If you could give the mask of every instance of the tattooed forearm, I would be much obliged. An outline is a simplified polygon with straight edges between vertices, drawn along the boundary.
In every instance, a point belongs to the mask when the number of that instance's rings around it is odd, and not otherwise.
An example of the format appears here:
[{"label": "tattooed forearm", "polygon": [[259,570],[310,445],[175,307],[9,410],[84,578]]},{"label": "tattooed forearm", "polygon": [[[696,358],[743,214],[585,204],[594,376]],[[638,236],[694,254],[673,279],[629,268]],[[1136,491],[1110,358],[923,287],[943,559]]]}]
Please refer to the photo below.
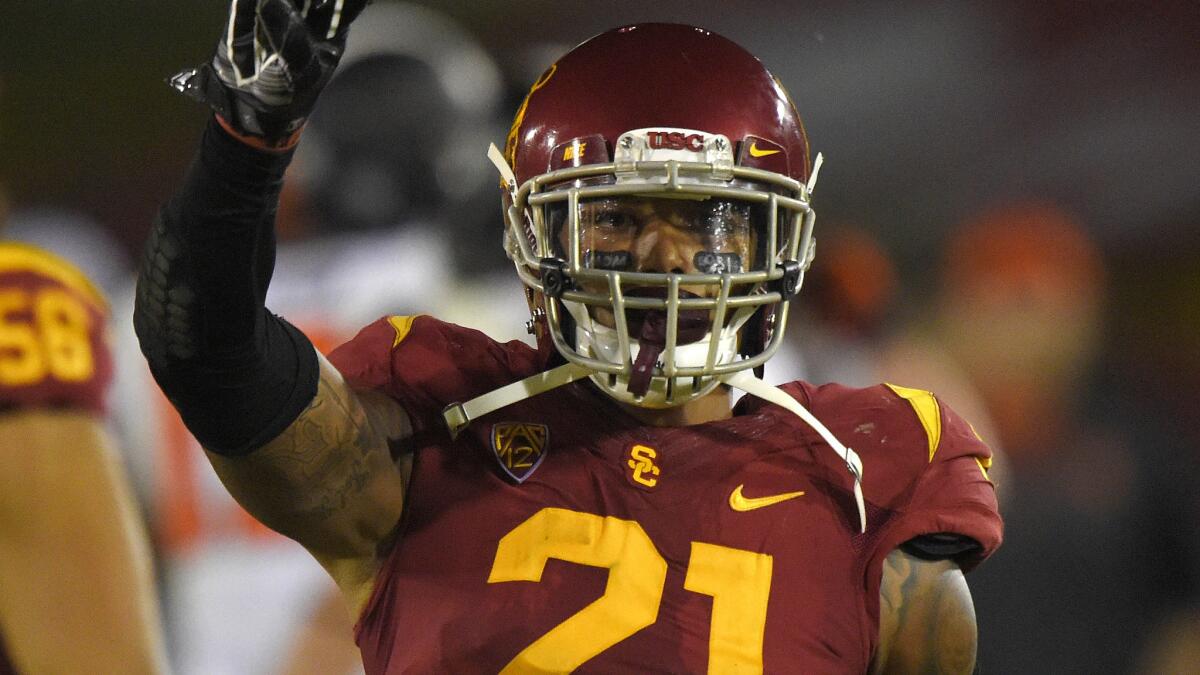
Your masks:
[{"label": "tattooed forearm", "polygon": [[208,456],[224,484],[243,507],[269,527],[308,546],[335,555],[354,555],[370,549],[397,523],[403,492],[402,480],[388,450],[388,439],[399,438],[407,432],[407,419],[394,402],[351,390],[333,367],[324,362],[316,396],[306,410],[276,439],[245,457]]},{"label": "tattooed forearm", "polygon": [[880,601],[880,641],[872,673],[966,674],[973,671],[976,655],[976,624],[972,600],[961,571],[952,561],[926,561],[896,550],[885,559]]}]

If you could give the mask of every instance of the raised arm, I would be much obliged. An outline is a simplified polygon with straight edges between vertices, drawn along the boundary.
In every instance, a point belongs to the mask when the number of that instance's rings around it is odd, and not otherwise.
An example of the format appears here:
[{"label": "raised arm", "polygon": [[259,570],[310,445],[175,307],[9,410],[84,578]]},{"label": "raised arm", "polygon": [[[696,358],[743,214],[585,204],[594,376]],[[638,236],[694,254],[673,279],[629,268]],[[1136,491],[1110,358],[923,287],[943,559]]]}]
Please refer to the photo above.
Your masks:
[{"label": "raised arm", "polygon": [[211,63],[178,75],[171,81],[178,89],[210,104],[216,112],[181,188],[162,210],[152,232],[139,274],[134,324],[153,375],[209,455],[230,492],[257,518],[307,547],[328,568],[343,588],[357,597],[360,577],[370,577],[375,548],[398,523],[403,491],[402,476],[390,458],[387,441],[406,434],[407,418],[394,401],[354,393],[298,329],[266,310],[264,302],[274,263],[274,219],[280,186],[304,120],[339,59],[350,21],[362,10],[366,0],[234,0],[228,25]]},{"label": "raised arm", "polygon": [[406,437],[411,431],[408,418],[394,402],[369,392],[357,392],[349,387],[331,364],[320,356],[320,374],[317,391],[311,402],[281,434],[262,447],[243,456],[230,456],[208,451],[209,459],[225,486],[244,508],[271,528],[303,544],[331,574],[354,610],[363,608],[370,596],[378,546],[388,538],[399,518],[403,501],[403,480],[389,450],[389,440]]},{"label": "raised arm", "polygon": [[925,560],[897,548],[885,559],[880,594],[880,639],[871,672],[876,675],[944,674],[963,675],[973,672],[976,658],[977,632],[973,602],[963,573],[952,560]]}]

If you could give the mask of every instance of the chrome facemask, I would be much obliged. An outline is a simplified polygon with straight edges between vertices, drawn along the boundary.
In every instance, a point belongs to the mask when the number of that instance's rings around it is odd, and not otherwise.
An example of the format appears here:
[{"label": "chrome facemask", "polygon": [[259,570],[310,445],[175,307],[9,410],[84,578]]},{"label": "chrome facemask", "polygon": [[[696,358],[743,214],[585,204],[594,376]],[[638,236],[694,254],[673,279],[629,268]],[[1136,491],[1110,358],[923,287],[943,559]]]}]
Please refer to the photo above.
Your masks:
[{"label": "chrome facemask", "polygon": [[[510,190],[511,204],[506,213],[506,248],[523,283],[536,293],[548,324],[555,347],[568,362],[586,368],[595,384],[618,401],[654,408],[676,407],[711,392],[725,375],[762,366],[778,349],[783,337],[789,300],[800,287],[813,256],[815,215],[809,204],[810,186],[778,173],[734,165],[733,146],[726,137],[692,130],[654,128],[629,131],[618,138],[613,162],[560,169],[534,177],[517,188],[514,175],[497,151],[490,153]],[[620,198],[722,200],[747,205],[761,216],[752,226],[758,241],[751,270],[735,265],[709,266],[709,273],[635,272],[590,265],[581,233],[581,203]],[[756,311],[768,305],[776,305],[769,340],[750,351],[742,331]],[[692,141],[663,147],[665,134]],[[596,310],[611,313],[611,327],[596,320]],[[553,222],[552,212],[560,214],[560,223]]]},{"label": "chrome facemask", "polygon": [[[672,407],[700,397],[722,383],[793,412],[817,433],[840,458],[853,479],[852,489],[862,534],[867,529],[862,460],[792,396],[760,380],[750,371],[772,357],[782,341],[789,298],[798,290],[814,255],[813,227],[815,217],[808,201],[822,161],[818,154],[807,186],[775,172],[733,166],[728,139],[712,136],[701,150],[706,157],[681,157],[650,149],[648,135],[662,130],[637,130],[621,135],[615,162],[562,169],[537,176],[518,187],[514,173],[494,144],[488,155],[501,173],[512,203],[506,213],[506,249],[524,283],[541,297],[541,306],[533,309],[547,318],[554,344],[568,363],[511,383],[467,401],[448,404],[442,414],[452,438],[483,415],[586,377],[615,399],[648,407]],[[672,198],[720,198],[767,205],[769,216],[765,230],[766,248],[757,270],[714,274],[646,274],[589,268],[582,263],[579,216],[581,200],[627,196]],[[629,310],[660,313],[665,319],[661,359],[654,364],[648,389],[640,397],[629,392],[640,347],[630,336]],[[616,344],[615,358],[602,358],[581,327],[576,326],[574,346],[563,336],[564,317],[590,317],[589,308],[606,308],[615,317],[610,339]],[[752,355],[737,351],[738,332],[757,308],[777,303],[771,339]],[[554,257],[554,238],[546,216],[547,205],[566,202],[569,217],[567,259]],[[695,310],[710,313],[705,337],[693,343],[680,344],[680,313]],[[716,297],[682,298],[681,286],[701,285],[716,291]],[[630,287],[664,288],[664,298],[628,297]],[[585,292],[579,286],[596,281],[607,293]]]}]

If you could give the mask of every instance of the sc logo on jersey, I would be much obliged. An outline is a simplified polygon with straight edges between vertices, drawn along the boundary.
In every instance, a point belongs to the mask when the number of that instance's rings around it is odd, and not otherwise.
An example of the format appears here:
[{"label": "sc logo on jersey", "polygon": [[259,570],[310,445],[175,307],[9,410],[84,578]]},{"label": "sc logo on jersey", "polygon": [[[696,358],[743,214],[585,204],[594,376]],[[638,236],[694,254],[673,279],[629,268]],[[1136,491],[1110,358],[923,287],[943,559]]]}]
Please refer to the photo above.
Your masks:
[{"label": "sc logo on jersey", "polygon": [[627,476],[631,483],[640,488],[648,490],[657,487],[661,470],[657,463],[658,455],[654,449],[644,445],[635,444],[627,452],[626,466],[629,470]]},{"label": "sc logo on jersey", "polygon": [[493,425],[491,433],[491,447],[502,469],[517,483],[523,482],[535,471],[545,457],[549,431],[547,426],[541,424],[514,422],[504,422]]}]

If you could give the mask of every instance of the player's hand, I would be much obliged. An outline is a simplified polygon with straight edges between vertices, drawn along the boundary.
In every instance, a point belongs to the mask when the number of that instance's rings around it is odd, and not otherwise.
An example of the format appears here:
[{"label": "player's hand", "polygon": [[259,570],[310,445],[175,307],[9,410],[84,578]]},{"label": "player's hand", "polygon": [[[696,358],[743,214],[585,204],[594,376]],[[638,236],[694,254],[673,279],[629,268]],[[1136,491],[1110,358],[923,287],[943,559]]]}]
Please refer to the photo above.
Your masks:
[{"label": "player's hand", "polygon": [[259,139],[267,147],[285,147],[291,143],[309,115],[321,90],[331,77],[344,50],[348,27],[371,0],[232,0],[228,20],[211,62],[176,74],[168,82],[177,90],[199,101],[207,103],[239,134]]}]

